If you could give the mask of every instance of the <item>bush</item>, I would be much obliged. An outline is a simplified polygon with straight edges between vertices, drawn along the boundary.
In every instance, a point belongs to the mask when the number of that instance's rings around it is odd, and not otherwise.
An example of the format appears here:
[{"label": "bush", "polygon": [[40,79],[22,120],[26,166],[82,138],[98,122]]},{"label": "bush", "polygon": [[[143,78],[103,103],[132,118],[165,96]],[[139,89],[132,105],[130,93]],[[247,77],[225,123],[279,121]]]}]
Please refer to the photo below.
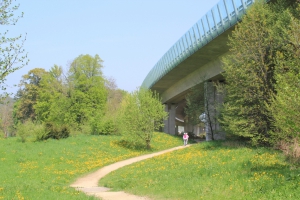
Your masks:
[{"label": "bush", "polygon": [[116,132],[116,126],[113,120],[105,120],[101,121],[93,120],[91,123],[91,134],[94,135],[106,135],[115,134]]},{"label": "bush", "polygon": [[91,132],[91,128],[90,124],[84,124],[78,127],[76,126],[70,126],[69,124],[70,132],[70,136],[76,136],[82,134],[91,134],[92,130]]},{"label": "bush", "polygon": [[36,142],[37,141],[41,140],[41,138],[42,138],[46,135],[46,131],[44,125],[39,123],[36,123],[33,127],[33,128],[32,132],[35,137]]},{"label": "bush", "polygon": [[277,148],[280,149],[284,153],[286,157],[291,163],[295,163],[300,164],[300,147],[299,140],[296,138],[295,138],[289,142],[287,142],[283,140],[279,142],[278,141]]},{"label": "bush", "polygon": [[50,138],[55,139],[60,139],[69,137],[70,133],[69,127],[66,125],[58,125],[51,122],[47,122],[45,125],[45,129],[46,133],[39,139],[44,140],[46,140]]},{"label": "bush", "polygon": [[18,123],[16,127],[17,135],[18,136],[22,139],[21,140],[23,143],[26,142],[26,139],[33,134],[34,127],[34,123],[33,125],[32,121],[27,121],[24,123]]}]

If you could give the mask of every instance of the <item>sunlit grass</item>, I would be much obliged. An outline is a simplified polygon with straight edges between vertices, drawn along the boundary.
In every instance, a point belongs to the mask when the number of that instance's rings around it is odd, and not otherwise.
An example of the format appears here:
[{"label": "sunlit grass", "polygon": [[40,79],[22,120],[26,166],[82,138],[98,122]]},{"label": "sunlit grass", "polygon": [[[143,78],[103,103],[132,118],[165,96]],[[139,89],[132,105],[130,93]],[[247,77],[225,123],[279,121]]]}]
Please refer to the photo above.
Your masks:
[{"label": "sunlit grass", "polygon": [[123,139],[119,136],[100,136],[80,135],[66,139],[58,140],[51,140],[43,142],[31,142],[21,143],[18,138],[0,139],[0,199],[27,199],[34,200],[47,199],[51,200],[55,199],[59,200],[74,199],[95,199],[92,197],[88,197],[68,186],[78,177],[112,163],[129,158],[176,146],[181,145],[182,141],[177,138],[161,133],[155,133],[152,144],[153,149],[149,151],[142,149],[137,150],[121,146]]},{"label": "sunlit grass", "polygon": [[110,174],[100,181],[100,184],[118,190],[124,190],[130,193],[147,196],[153,199],[174,199],[178,200],[197,199],[284,199],[300,199],[300,170],[294,168],[285,162],[280,152],[270,150],[263,148],[256,148],[227,146],[219,142],[208,142],[195,145],[189,148],[169,153],[125,167]]}]

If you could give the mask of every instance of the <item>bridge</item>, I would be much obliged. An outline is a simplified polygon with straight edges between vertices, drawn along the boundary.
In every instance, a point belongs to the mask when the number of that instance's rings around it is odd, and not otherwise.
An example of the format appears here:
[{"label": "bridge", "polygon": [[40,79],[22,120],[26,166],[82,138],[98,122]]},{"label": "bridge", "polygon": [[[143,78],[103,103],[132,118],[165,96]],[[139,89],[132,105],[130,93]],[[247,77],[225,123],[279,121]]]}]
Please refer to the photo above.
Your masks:
[{"label": "bridge", "polygon": [[[228,53],[229,49],[227,45],[229,36],[233,30],[235,25],[239,22],[248,9],[256,0],[221,0],[189,29],[159,60],[147,75],[141,86],[150,89],[159,93],[165,106],[165,110],[169,113],[169,118],[165,121],[164,132],[171,134],[175,134],[175,132],[179,131],[178,127],[184,127],[184,131],[190,132],[192,131],[196,134],[204,130],[202,127],[189,125],[185,120],[184,108],[185,104],[185,97],[189,89],[198,84],[204,83],[205,91],[210,91],[205,94],[207,99],[211,102],[213,101],[222,102],[223,97],[217,93],[213,85],[213,81],[223,80],[221,64],[221,58]],[[225,135],[220,128],[216,120],[212,128],[214,132],[215,139],[224,139]],[[210,131],[206,124],[206,139],[211,140]]]}]

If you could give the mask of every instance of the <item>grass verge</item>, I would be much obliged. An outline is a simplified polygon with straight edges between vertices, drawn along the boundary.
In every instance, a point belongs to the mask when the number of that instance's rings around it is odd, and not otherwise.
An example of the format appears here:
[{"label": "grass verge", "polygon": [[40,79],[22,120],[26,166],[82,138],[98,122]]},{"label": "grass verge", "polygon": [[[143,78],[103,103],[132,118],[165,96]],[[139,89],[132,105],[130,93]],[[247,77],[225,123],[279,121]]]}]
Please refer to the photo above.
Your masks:
[{"label": "grass verge", "polygon": [[207,142],[194,145],[189,148],[176,151],[169,153],[122,168],[101,179],[100,184],[101,185],[139,195],[144,196],[148,196],[153,199],[191,200],[200,199],[269,199],[300,199],[300,169],[292,166],[284,160],[284,156],[278,151],[271,150],[264,148],[251,148],[233,143],[215,141],[217,142]]},{"label": "grass verge", "polygon": [[182,141],[177,138],[161,133],[155,133],[152,143],[152,150],[148,151],[142,148],[133,148],[129,145],[119,136],[102,136],[80,135],[60,140],[50,140],[43,142],[29,142],[23,143],[17,138],[0,139],[0,199],[15,199],[46,200],[87,199],[96,199],[93,197],[89,197],[68,186],[78,177],[112,163],[129,158],[177,146],[182,144]]}]

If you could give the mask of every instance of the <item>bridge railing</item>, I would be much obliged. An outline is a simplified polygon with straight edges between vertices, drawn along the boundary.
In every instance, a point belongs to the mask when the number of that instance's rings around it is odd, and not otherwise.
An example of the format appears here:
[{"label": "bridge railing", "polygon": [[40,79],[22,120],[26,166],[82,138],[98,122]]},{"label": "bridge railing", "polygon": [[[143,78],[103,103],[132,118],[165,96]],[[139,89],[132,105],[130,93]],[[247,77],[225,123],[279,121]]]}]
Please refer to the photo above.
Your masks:
[{"label": "bridge railing", "polygon": [[148,74],[142,84],[142,87],[151,88],[154,84],[175,67],[195,52],[204,46],[219,35],[237,23],[245,13],[245,12],[256,0],[220,0],[216,5],[199,20],[168,50],[156,64]]}]

